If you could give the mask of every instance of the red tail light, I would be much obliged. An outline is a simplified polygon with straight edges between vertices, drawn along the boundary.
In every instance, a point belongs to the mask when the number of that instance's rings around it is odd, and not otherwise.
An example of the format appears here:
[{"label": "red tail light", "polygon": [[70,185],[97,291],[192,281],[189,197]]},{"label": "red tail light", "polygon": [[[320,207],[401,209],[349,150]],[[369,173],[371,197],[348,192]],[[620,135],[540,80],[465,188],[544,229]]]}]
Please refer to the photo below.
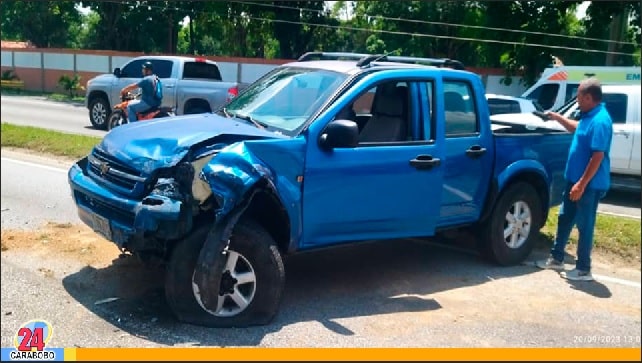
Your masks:
[{"label": "red tail light", "polygon": [[239,87],[235,86],[230,88],[227,90],[227,102],[231,101],[234,98],[238,95],[238,88]]}]

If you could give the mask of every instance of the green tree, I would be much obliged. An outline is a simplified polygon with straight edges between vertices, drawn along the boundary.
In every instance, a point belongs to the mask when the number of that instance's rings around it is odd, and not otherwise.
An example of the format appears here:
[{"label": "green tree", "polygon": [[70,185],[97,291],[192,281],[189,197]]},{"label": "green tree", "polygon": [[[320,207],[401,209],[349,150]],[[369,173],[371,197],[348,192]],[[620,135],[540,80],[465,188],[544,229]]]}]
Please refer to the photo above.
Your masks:
[{"label": "green tree", "polygon": [[100,19],[92,32],[96,37],[92,43],[94,49],[107,49],[123,51],[140,51],[150,53],[158,52],[169,53],[176,53],[178,34],[181,28],[180,23],[187,14],[187,10],[178,6],[180,2],[166,1],[125,0],[121,2],[106,2],[97,0],[95,1],[80,1],[81,6],[88,7],[99,15]]},{"label": "green tree", "polygon": [[75,7],[76,3],[70,0],[56,1],[34,1],[12,0],[2,0],[0,6],[2,38],[7,40],[30,41],[37,47],[58,47],[62,48],[70,46],[77,34],[70,33],[71,30],[78,29],[81,22],[81,15]]},{"label": "green tree", "polygon": [[[640,20],[641,6],[639,1],[625,1],[619,2],[593,1],[587,9],[586,16],[582,23],[585,29],[585,37],[603,39],[608,41],[591,41],[589,46],[606,52],[591,58],[599,64],[620,65],[627,65],[640,64],[639,54],[641,38],[641,27]],[[627,54],[637,54],[636,58]],[[625,53],[628,55],[617,54],[615,53]]]}]

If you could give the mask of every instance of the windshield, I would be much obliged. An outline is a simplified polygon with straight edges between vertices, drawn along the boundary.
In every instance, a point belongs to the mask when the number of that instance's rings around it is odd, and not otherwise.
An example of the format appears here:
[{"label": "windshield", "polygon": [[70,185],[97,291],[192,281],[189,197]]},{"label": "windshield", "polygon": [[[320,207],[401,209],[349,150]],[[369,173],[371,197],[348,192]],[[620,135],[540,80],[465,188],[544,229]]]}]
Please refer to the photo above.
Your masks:
[{"label": "windshield", "polygon": [[266,75],[261,81],[254,83],[244,92],[228,104],[223,111],[226,116],[240,118],[259,127],[264,127],[272,131],[278,131],[288,135],[294,135],[306,121],[339,87],[346,79],[347,75],[327,70],[287,67],[280,67]]},{"label": "windshield", "polygon": [[558,108],[555,112],[559,113],[560,114],[565,114],[568,110],[574,106],[577,100],[576,98],[572,98],[565,104]]}]

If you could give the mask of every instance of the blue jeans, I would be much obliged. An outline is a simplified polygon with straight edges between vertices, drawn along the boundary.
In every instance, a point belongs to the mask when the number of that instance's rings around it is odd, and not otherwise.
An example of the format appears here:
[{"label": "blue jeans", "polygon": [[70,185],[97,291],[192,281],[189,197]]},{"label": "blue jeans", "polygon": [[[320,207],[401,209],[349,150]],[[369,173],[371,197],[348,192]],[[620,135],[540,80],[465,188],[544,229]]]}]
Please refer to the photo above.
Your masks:
[{"label": "blue jeans", "polygon": [[556,239],[551,250],[552,257],[559,261],[564,261],[565,248],[573,228],[576,224],[579,234],[577,250],[576,269],[584,271],[591,271],[591,253],[593,245],[594,231],[596,219],[597,209],[599,202],[605,195],[606,191],[586,189],[579,201],[574,202],[569,199],[570,191],[574,183],[569,182],[567,185],[563,194],[563,200],[559,210]]},{"label": "blue jeans", "polygon": [[137,117],[136,113],[138,112],[142,112],[150,109],[152,107],[148,105],[148,104],[141,100],[134,100],[130,101],[127,107],[128,118],[130,123],[135,122],[137,121]]}]

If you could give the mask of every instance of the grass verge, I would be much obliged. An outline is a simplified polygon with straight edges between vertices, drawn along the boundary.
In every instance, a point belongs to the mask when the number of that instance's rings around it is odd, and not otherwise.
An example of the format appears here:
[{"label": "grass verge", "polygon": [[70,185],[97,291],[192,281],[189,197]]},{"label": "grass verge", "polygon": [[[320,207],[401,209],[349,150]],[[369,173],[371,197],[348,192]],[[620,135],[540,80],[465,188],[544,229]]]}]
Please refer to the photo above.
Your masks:
[{"label": "grass verge", "polygon": [[23,90],[1,89],[0,94],[4,95],[8,95],[31,96],[41,96],[47,98],[48,100],[60,102],[66,102],[83,103],[85,99],[84,95],[73,96],[66,94],[46,92],[37,91]]},{"label": "grass verge", "polygon": [[43,154],[48,154],[76,159],[81,158],[90,153],[93,147],[100,142],[102,138],[91,136],[66,133],[34,127],[14,125],[2,122],[0,131],[2,147],[11,147],[30,150]]},{"label": "grass verge", "polygon": [[[641,249],[641,232],[640,221],[636,219],[602,214],[598,214],[597,217],[594,235],[594,249],[603,253],[621,258],[633,263],[640,263]],[[559,207],[555,207],[551,209],[545,225],[541,231],[542,240],[538,242],[538,246],[548,248],[552,246],[555,237],[557,226],[557,218],[559,211]],[[579,235],[577,229],[573,229],[566,251],[575,255]]]}]

